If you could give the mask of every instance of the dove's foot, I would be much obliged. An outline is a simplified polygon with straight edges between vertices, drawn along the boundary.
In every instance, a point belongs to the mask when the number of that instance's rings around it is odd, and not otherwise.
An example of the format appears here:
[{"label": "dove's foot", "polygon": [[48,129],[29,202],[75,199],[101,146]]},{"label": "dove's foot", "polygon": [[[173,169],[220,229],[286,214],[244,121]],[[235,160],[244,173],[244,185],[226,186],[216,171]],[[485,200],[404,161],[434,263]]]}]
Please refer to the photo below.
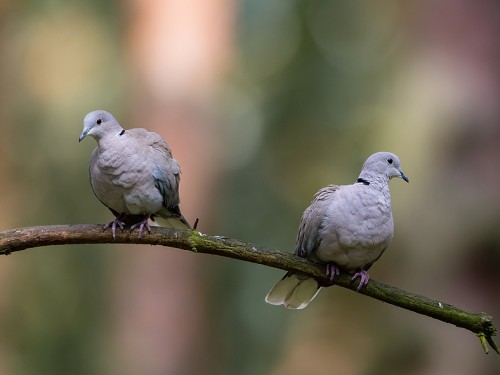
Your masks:
[{"label": "dove's foot", "polygon": [[135,228],[139,228],[138,233],[138,238],[142,238],[144,231],[145,228],[149,234],[150,232],[151,234],[151,228],[148,221],[149,221],[150,215],[144,215],[144,219],[139,222],[135,224],[130,227],[130,232],[132,232]]},{"label": "dove's foot", "polygon": [[112,221],[103,226],[103,231],[107,230],[110,226],[111,228],[111,230],[113,239],[115,239],[116,235],[116,229],[117,225],[123,232],[124,226],[124,224],[121,219],[121,216],[118,216]]},{"label": "dove's foot", "polygon": [[334,278],[340,274],[340,270],[338,266],[336,264],[332,263],[328,263],[326,266],[326,275],[330,282],[333,282]]},{"label": "dove's foot", "polygon": [[358,291],[365,286],[366,286],[369,280],[369,274],[363,269],[358,269],[354,275],[351,280],[353,281],[357,279],[358,278],[360,278],[360,282],[358,286],[357,291]]}]

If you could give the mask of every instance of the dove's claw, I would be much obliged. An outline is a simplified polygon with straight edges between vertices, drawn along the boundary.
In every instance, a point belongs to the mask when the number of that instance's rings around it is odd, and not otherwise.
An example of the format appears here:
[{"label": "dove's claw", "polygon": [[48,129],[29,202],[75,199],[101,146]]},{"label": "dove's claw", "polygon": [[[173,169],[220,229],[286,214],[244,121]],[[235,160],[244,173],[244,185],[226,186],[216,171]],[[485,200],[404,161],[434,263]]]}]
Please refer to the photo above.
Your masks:
[{"label": "dove's claw", "polygon": [[328,263],[326,266],[326,275],[330,282],[333,282],[334,278],[340,274],[340,271],[337,265],[333,263]]},{"label": "dove's claw", "polygon": [[138,238],[142,238],[144,231],[145,228],[149,234],[150,232],[151,234],[151,228],[148,221],[149,221],[150,215],[145,215],[144,219],[141,221],[135,224],[130,227],[130,232],[131,232],[136,228],[138,227],[139,228],[138,233]]},{"label": "dove's claw", "polygon": [[107,230],[110,226],[111,228],[111,230],[113,239],[117,238],[116,237],[116,229],[117,225],[123,232],[124,227],[124,223],[121,221],[121,217],[119,216],[112,221],[108,223],[103,226],[103,231]]},{"label": "dove's claw", "polygon": [[358,278],[360,278],[360,282],[358,286],[357,291],[358,291],[365,286],[366,286],[369,280],[369,274],[363,269],[358,269],[354,275],[351,280],[353,281],[357,279]]}]

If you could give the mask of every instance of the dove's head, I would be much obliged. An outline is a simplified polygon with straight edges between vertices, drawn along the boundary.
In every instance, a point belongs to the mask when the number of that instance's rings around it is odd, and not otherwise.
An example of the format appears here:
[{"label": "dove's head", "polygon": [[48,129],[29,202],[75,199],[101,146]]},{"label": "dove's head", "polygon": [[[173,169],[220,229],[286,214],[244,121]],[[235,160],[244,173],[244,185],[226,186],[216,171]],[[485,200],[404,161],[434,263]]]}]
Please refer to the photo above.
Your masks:
[{"label": "dove's head", "polygon": [[79,138],[80,143],[87,135],[91,136],[98,141],[102,137],[107,134],[120,134],[123,130],[119,124],[112,115],[108,112],[102,110],[98,110],[88,113],[85,117],[83,123],[83,130]]},{"label": "dove's head", "polygon": [[369,157],[364,164],[360,175],[360,179],[370,182],[373,179],[381,175],[385,177],[389,180],[395,177],[400,178],[409,183],[409,180],[402,171],[399,158],[395,154],[388,152],[377,152]]}]

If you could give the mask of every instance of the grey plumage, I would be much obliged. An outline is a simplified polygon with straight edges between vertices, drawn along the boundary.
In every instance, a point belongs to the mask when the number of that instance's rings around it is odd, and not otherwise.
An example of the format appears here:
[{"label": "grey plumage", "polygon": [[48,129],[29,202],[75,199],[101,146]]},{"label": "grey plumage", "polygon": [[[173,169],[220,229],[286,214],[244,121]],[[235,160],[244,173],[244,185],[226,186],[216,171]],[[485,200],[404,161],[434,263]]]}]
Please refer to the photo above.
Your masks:
[{"label": "grey plumage", "polygon": [[113,212],[116,218],[104,227],[111,227],[114,238],[116,226],[123,228],[124,224],[132,224],[131,229],[139,227],[139,237],[145,228],[150,231],[148,220],[158,216],[167,220],[169,226],[180,228],[189,228],[189,225],[182,215],[179,208],[179,194],[180,168],[177,161],[173,158],[169,146],[158,134],[139,128],[124,130],[111,114],[105,111],[99,110],[88,113],[84,119],[84,129],[78,140],[82,141],[86,136],[92,136],[97,142],[97,146],[92,153],[89,166],[90,183],[93,190],[98,199]]},{"label": "grey plumage", "polygon": [[[327,264],[327,276],[332,280],[339,273],[339,269],[355,273],[353,279],[360,278],[358,290],[367,284],[369,277],[367,271],[382,254],[392,240],[394,227],[391,206],[391,201],[388,183],[393,177],[398,177],[408,182],[408,178],[403,173],[397,156],[388,152],[379,152],[370,156],[364,164],[357,182],[351,185],[330,185],[317,192],[311,204],[304,212],[300,224],[294,254]],[[313,279],[306,276],[288,272],[271,290],[266,297],[266,302],[277,305],[283,304],[287,308],[301,309],[307,306],[320,290],[318,283]]]}]

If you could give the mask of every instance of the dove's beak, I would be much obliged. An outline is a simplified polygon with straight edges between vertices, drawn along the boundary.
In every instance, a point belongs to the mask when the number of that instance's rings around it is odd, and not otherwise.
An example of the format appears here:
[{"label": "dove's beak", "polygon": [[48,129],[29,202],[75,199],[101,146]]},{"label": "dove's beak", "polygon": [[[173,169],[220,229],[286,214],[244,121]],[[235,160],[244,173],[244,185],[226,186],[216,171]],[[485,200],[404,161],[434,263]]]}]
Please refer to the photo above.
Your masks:
[{"label": "dove's beak", "polygon": [[408,183],[409,183],[409,179],[401,170],[400,172],[401,178]]},{"label": "dove's beak", "polygon": [[81,134],[79,138],[79,142],[81,142],[87,135],[89,131],[87,128],[86,130],[84,130]]}]

